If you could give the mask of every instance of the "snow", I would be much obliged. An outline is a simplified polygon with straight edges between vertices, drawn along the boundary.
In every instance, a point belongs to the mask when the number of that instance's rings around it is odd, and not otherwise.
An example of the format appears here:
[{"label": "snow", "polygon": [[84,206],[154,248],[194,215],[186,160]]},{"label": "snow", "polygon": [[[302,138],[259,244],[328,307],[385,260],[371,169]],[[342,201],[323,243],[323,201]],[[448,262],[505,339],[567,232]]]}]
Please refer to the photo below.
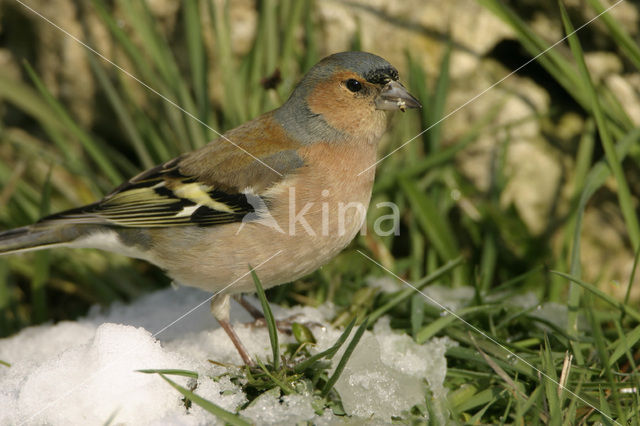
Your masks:
[{"label": "snow", "polygon": [[403,411],[408,411],[415,405],[424,402],[424,380],[428,382],[430,389],[436,400],[443,400],[446,396],[446,390],[443,385],[446,368],[445,350],[454,343],[446,338],[435,339],[424,345],[416,345],[409,336],[397,334],[390,329],[388,318],[381,318],[374,327],[373,333],[365,334],[353,353],[345,370],[336,384],[336,388],[340,394],[346,412],[359,417],[389,420],[391,416],[400,416]]},{"label": "snow", "polygon": [[315,412],[312,406],[312,398],[308,395],[300,395],[294,394],[281,397],[278,389],[273,389],[264,393],[257,398],[242,412],[244,416],[258,420],[262,424],[294,424],[299,421],[304,420],[315,418]]},{"label": "snow", "polygon": [[[146,374],[135,371],[142,369],[184,369],[198,372],[199,380],[169,375],[172,380],[185,387],[196,384],[195,393],[234,413],[248,401],[239,386],[223,374],[241,363],[240,357],[224,332],[210,315],[208,303],[203,303],[211,294],[189,288],[163,290],[146,296],[129,305],[116,304],[106,311],[94,307],[87,317],[74,322],[64,322],[27,328],[14,336],[0,340],[0,360],[10,363],[11,367],[0,366],[0,424],[30,425],[35,424],[171,424],[188,425],[211,424],[217,420],[195,404],[187,411],[180,394],[156,374]],[[437,407],[445,400],[446,390],[443,385],[446,368],[445,349],[453,343],[443,337],[418,346],[407,336],[392,331],[387,320],[382,317],[370,332],[365,333],[336,385],[346,412],[356,421],[387,423],[416,404],[424,404],[427,385]],[[341,423],[349,418],[334,416],[331,410],[317,411],[317,397],[310,392],[281,396],[275,392],[266,392],[241,411],[241,415],[259,424],[293,424],[300,421],[310,421],[318,425]],[[332,346],[342,331],[327,324],[335,313],[331,306],[324,305],[316,309],[305,307],[283,308],[272,306],[276,318],[296,317],[296,321],[318,324],[310,327],[317,341],[313,354]],[[232,306],[232,321],[239,336],[252,356],[265,360],[272,358],[267,328],[243,325],[251,319],[239,306]],[[281,344],[293,338],[281,335]],[[196,310],[174,322],[200,304]],[[437,414],[444,421],[447,412]],[[334,358],[334,365],[341,356],[339,352]],[[228,366],[212,364],[210,359]]]}]

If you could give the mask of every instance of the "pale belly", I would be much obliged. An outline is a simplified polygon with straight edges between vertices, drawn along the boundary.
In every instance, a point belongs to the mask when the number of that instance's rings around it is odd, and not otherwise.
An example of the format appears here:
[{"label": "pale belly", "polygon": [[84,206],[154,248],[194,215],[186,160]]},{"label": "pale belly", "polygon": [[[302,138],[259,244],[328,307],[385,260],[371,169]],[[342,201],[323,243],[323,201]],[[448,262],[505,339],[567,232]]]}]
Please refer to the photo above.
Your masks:
[{"label": "pale belly", "polygon": [[[189,243],[182,245],[173,238],[174,243],[165,247],[171,248],[157,252],[151,261],[165,270],[179,284],[197,287],[210,291],[222,291],[229,294],[254,291],[255,287],[248,267],[254,267],[264,287],[268,288],[300,278],[324,265],[348,245],[360,230],[365,219],[366,209],[351,207],[338,213],[322,216],[322,212],[311,212],[296,223],[283,223],[277,228],[270,224],[256,222],[229,224],[212,228],[187,228],[161,231],[169,239],[172,232],[188,234]],[[153,238],[164,239],[164,235]],[[369,201],[367,196],[365,207]]]}]

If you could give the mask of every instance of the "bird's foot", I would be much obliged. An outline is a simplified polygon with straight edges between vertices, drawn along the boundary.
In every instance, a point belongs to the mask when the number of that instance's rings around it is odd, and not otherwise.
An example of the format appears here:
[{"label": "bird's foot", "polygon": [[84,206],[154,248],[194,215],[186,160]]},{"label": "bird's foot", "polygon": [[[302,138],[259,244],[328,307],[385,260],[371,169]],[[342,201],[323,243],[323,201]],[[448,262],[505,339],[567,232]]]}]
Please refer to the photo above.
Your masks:
[{"label": "bird's foot", "polygon": [[[255,319],[252,322],[246,324],[253,327],[266,327],[266,320],[262,312],[250,303],[240,295],[237,295],[233,298]],[[276,320],[276,326],[279,331],[288,335],[292,334],[292,324],[300,317],[300,314],[295,314],[287,318],[280,320]],[[315,326],[322,326],[322,324],[314,322],[304,322],[302,324],[308,327]]]},{"label": "bird's foot", "polygon": [[[296,314],[284,319],[276,320],[276,326],[279,331],[285,334],[290,335],[292,334],[292,324],[297,321],[294,320],[300,316],[300,314]],[[253,322],[247,324],[253,327],[266,327],[267,325],[266,320],[264,316],[260,318],[256,318]]]}]

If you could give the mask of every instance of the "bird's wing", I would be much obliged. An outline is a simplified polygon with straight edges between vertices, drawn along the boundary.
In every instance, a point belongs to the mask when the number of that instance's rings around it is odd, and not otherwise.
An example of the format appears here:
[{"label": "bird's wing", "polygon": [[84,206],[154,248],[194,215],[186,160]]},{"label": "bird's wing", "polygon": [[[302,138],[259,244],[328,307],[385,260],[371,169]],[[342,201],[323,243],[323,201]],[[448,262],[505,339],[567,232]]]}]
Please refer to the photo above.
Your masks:
[{"label": "bird's wing", "polygon": [[127,227],[159,227],[196,225],[209,226],[259,219],[262,209],[269,208],[270,200],[260,196],[305,165],[296,152],[300,145],[289,138],[285,131],[273,119],[273,113],[267,113],[228,132],[222,137],[197,150],[148,170],[127,181],[96,203],[50,216],[40,220],[40,224],[60,223],[109,225]]},{"label": "bird's wing", "polygon": [[[42,219],[39,223],[95,224],[128,227],[159,227],[195,225],[200,226],[209,226],[242,221],[246,217],[256,219],[260,217],[259,210],[269,206],[269,200],[259,198],[251,192],[252,187],[240,187],[223,182],[218,184],[209,177],[187,172],[182,167],[184,158],[179,157],[168,162],[143,172],[117,188],[100,201],[93,204],[59,213]],[[239,173],[251,173],[252,168],[264,168],[257,160],[254,165],[248,164]],[[295,168],[302,164],[294,159],[288,162]],[[292,150],[289,155],[298,156]],[[285,173],[278,181],[284,179]]]}]

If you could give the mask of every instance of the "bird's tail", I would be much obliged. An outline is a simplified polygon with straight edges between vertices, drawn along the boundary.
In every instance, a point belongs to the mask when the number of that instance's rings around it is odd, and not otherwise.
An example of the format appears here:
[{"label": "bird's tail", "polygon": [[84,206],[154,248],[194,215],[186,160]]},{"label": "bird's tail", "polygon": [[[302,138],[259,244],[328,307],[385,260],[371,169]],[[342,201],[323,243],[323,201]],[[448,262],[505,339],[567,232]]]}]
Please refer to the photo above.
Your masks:
[{"label": "bird's tail", "polygon": [[53,225],[45,226],[38,224],[32,225],[0,232],[0,255],[37,250],[68,244],[80,237],[82,233],[79,228],[66,225]]}]

